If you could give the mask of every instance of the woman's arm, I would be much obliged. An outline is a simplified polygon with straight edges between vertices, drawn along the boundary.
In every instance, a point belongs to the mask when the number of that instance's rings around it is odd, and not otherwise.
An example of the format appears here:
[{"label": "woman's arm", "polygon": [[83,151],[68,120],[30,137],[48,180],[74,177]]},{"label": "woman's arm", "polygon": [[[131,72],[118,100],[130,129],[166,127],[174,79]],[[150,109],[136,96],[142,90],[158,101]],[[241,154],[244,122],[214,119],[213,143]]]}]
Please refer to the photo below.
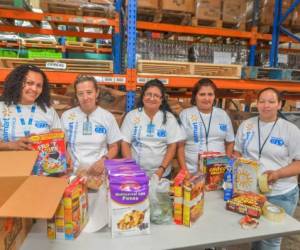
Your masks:
[{"label": "woman's arm", "polygon": [[225,140],[225,152],[228,157],[232,157],[233,156],[234,142],[235,141],[230,142],[226,142]]},{"label": "woman's arm", "polygon": [[294,161],[288,165],[277,170],[273,171],[274,170],[269,170],[265,172],[268,176],[268,181],[269,183],[273,183],[277,181],[279,179],[294,176],[300,174],[300,160],[295,160],[297,161]]},{"label": "woman's arm", "polygon": [[30,138],[24,137],[16,141],[6,142],[0,141],[0,151],[17,151],[28,150],[32,150],[31,143],[29,139]]},{"label": "woman's arm", "polygon": [[155,173],[156,174],[157,174],[160,179],[163,175],[166,169],[170,163],[173,159],[176,153],[176,143],[170,143],[172,144],[168,144],[166,153],[160,166]]},{"label": "woman's arm", "polygon": [[188,169],[186,165],[185,152],[185,142],[183,141],[179,141],[177,145],[178,145],[177,152],[177,158],[180,168],[186,170],[188,173]]},{"label": "woman's arm", "polygon": [[118,142],[111,144],[108,146],[108,150],[107,154],[103,156],[90,167],[88,172],[92,175],[101,175],[104,169],[104,161],[107,159],[112,159],[116,157],[117,156],[119,147]]},{"label": "woman's arm", "polygon": [[131,144],[125,141],[122,141],[121,144],[121,149],[122,157],[125,158],[131,159],[132,158],[131,149]]}]

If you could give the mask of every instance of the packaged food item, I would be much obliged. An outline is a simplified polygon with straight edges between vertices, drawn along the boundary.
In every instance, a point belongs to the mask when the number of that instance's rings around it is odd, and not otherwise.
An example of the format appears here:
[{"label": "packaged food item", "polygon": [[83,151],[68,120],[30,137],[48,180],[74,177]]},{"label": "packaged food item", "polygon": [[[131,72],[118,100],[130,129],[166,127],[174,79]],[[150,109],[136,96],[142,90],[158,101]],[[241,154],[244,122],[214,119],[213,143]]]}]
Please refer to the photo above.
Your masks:
[{"label": "packaged food item", "polygon": [[258,194],[251,192],[246,192],[244,193],[236,193],[231,200],[228,200],[226,204],[226,209],[235,212],[242,214],[248,215],[255,218],[259,218],[260,217],[262,213],[262,209],[266,201],[266,197],[264,195]]},{"label": "packaged food item", "polygon": [[248,159],[242,158],[238,158],[235,162],[233,166],[234,182],[234,193],[251,192],[255,193],[259,193],[258,183],[259,171],[259,166],[258,162]]},{"label": "packaged food item", "polygon": [[145,175],[143,176],[110,176],[109,179],[110,200],[109,205],[110,206],[111,226],[112,237],[130,236],[133,235],[150,234],[150,222],[149,199],[148,197],[149,193],[149,178]]},{"label": "packaged food item", "polygon": [[266,202],[264,206],[263,207],[262,212],[263,210],[263,216],[267,219],[273,222],[279,223],[283,221],[285,218],[285,211],[284,209],[269,202]]},{"label": "packaged food item", "polygon": [[233,195],[233,187],[234,183],[233,176],[233,167],[234,161],[233,159],[229,159],[229,165],[228,163],[226,171],[224,175],[223,190],[224,188],[224,201],[227,201],[231,199]]},{"label": "packaged food item", "polygon": [[212,191],[222,189],[223,181],[225,172],[229,162],[229,158],[224,154],[217,152],[206,152],[201,154],[200,155],[200,159],[199,168],[205,175],[205,190],[208,191]]},{"label": "packaged food item", "polygon": [[53,131],[48,133],[36,135],[31,135],[30,139],[33,149],[39,151],[39,155],[33,169],[33,175],[51,175],[60,174],[65,172],[67,168],[66,155],[66,150],[64,138],[64,132],[59,130]]},{"label": "packaged food item", "polygon": [[173,208],[173,219],[175,223],[179,225],[183,224],[183,193],[184,195],[183,189],[183,185],[184,181],[187,176],[187,172],[185,170],[181,169],[180,171],[174,179],[173,184],[174,199]]},{"label": "packaged food item", "polygon": [[69,185],[66,189],[64,193],[63,197],[57,210],[54,217],[50,220],[48,220],[47,227],[47,233],[49,239],[61,239],[72,240],[76,238],[80,233],[86,224],[88,220],[88,201],[87,190],[84,178],[76,177]]},{"label": "packaged food item", "polygon": [[104,180],[104,175],[95,175],[89,174],[88,169],[89,168],[80,167],[76,170],[76,174],[78,177],[82,177],[86,179],[86,184],[88,189],[95,190],[99,190],[99,189],[102,184]]},{"label": "packaged food item", "polygon": [[258,220],[247,215],[244,216],[244,217],[240,219],[239,223],[241,226],[241,228],[246,229],[254,229],[259,225],[259,221]]},{"label": "packaged food item", "polygon": [[183,225],[187,226],[191,226],[203,213],[204,203],[204,193],[205,181],[205,177],[202,173],[198,173],[194,175],[188,180],[184,180],[184,191],[183,212]]}]

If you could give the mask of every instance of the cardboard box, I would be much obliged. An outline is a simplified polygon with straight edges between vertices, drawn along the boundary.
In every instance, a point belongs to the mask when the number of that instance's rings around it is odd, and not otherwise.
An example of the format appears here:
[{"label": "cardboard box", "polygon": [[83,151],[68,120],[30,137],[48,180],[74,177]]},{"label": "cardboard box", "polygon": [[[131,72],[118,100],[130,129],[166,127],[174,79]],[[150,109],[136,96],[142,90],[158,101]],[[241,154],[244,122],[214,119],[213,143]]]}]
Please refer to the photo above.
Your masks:
[{"label": "cardboard box", "polygon": [[[159,5],[159,4],[158,0],[137,0],[138,9],[139,8],[154,9],[158,9]],[[126,0],[126,5],[128,4],[128,0]]]},{"label": "cardboard box", "polygon": [[161,0],[161,8],[162,10],[175,11],[190,13],[194,13],[195,9],[195,1],[193,0]]},{"label": "cardboard box", "polygon": [[225,22],[234,23],[245,23],[246,19],[246,1],[242,0],[223,0],[222,16],[222,20]]},{"label": "cardboard box", "polygon": [[67,185],[67,181],[63,178],[56,178],[40,176],[30,176],[33,167],[38,155],[38,152],[32,151],[14,151],[4,152],[0,152],[0,206],[0,249],[18,249],[20,246],[30,228],[31,222],[30,218],[45,219],[51,218],[54,214],[63,194],[64,190]]},{"label": "cardboard box", "polygon": [[196,3],[196,18],[202,20],[220,20],[221,18],[221,0],[197,0]]}]

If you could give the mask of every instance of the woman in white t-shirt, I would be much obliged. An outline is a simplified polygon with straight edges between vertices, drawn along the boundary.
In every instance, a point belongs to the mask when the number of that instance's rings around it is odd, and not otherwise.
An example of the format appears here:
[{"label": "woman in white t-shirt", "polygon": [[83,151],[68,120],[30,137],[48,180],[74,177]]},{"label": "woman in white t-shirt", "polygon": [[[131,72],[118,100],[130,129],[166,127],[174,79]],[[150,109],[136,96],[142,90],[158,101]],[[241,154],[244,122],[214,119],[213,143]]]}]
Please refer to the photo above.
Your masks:
[{"label": "woman in white t-shirt", "polygon": [[[266,173],[268,176],[268,181],[271,186],[271,191],[266,194],[269,201],[274,204],[284,208],[287,214],[293,215],[297,205],[299,194],[297,176],[300,172],[300,149],[299,145],[300,139],[300,130],[292,123],[282,118],[278,117],[278,111],[281,107],[280,93],[275,88],[267,88],[260,91],[258,95],[257,107],[259,114],[257,117],[253,117],[243,122],[238,129],[234,148],[238,156],[242,156],[260,162],[260,173]],[[271,239],[253,243],[253,249],[280,249],[281,238]]]},{"label": "woman in white t-shirt", "polygon": [[176,143],[183,139],[179,124],[176,118],[172,113],[167,102],[166,91],[161,81],[155,79],[147,82],[142,89],[140,100],[137,104],[137,108],[129,112],[124,119],[121,129],[123,135],[122,148],[123,157],[135,159],[140,166],[145,170],[150,177],[155,173],[159,177],[170,177],[171,169],[171,162],[176,152]]},{"label": "woman in white t-shirt", "polygon": [[104,168],[104,160],[115,158],[118,153],[118,143],[122,138],[118,125],[113,115],[108,111],[96,105],[99,94],[97,83],[94,77],[91,76],[79,75],[74,83],[75,97],[79,104],[79,106],[66,111],[62,115],[61,119],[63,130],[64,128],[67,145],[67,149],[71,158],[71,161],[75,170],[79,167],[87,168],[91,172],[93,172],[100,175]]},{"label": "woman in white t-shirt", "polygon": [[192,91],[191,103],[193,106],[184,110],[180,113],[180,117],[186,137],[186,141],[179,143],[177,155],[180,167],[187,170],[190,173],[196,173],[198,166],[198,153],[210,151],[226,153],[229,157],[232,155],[234,143],[234,134],[231,121],[227,113],[223,110],[214,106],[216,95],[217,87],[210,79],[204,78],[196,83]]},{"label": "woman in white t-shirt", "polygon": [[[66,111],[62,115],[61,119],[67,145],[67,150],[71,159],[74,173],[80,168],[86,170],[88,175],[97,176],[101,176],[104,169],[104,160],[115,158],[118,153],[118,143],[122,138],[118,125],[113,115],[109,112],[96,105],[99,94],[99,90],[95,78],[91,76],[79,75],[74,83],[75,97],[79,106]],[[105,210],[107,206],[106,201],[106,191],[102,184],[98,191],[89,190],[88,196],[89,200],[89,220],[84,229],[85,232],[96,232],[107,223],[106,219]]]},{"label": "woman in white t-shirt", "polygon": [[0,150],[31,150],[31,144],[28,138],[30,134],[39,134],[48,132],[53,129],[61,128],[60,120],[56,112],[50,105],[50,97],[48,80],[44,72],[36,66],[26,64],[17,67],[9,73],[4,82],[4,90],[0,104]]}]

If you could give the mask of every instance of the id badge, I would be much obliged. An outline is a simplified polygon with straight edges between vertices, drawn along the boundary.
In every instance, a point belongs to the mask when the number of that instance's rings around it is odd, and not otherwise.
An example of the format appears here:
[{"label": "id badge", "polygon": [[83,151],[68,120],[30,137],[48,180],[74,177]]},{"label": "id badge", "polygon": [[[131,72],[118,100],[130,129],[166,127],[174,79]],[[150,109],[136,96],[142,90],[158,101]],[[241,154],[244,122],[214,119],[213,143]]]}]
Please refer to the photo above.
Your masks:
[{"label": "id badge", "polygon": [[155,125],[151,123],[147,125],[147,136],[149,137],[153,137],[154,135],[154,131]]},{"label": "id badge", "polygon": [[83,123],[83,135],[92,135],[92,123],[88,121],[87,121]]}]

